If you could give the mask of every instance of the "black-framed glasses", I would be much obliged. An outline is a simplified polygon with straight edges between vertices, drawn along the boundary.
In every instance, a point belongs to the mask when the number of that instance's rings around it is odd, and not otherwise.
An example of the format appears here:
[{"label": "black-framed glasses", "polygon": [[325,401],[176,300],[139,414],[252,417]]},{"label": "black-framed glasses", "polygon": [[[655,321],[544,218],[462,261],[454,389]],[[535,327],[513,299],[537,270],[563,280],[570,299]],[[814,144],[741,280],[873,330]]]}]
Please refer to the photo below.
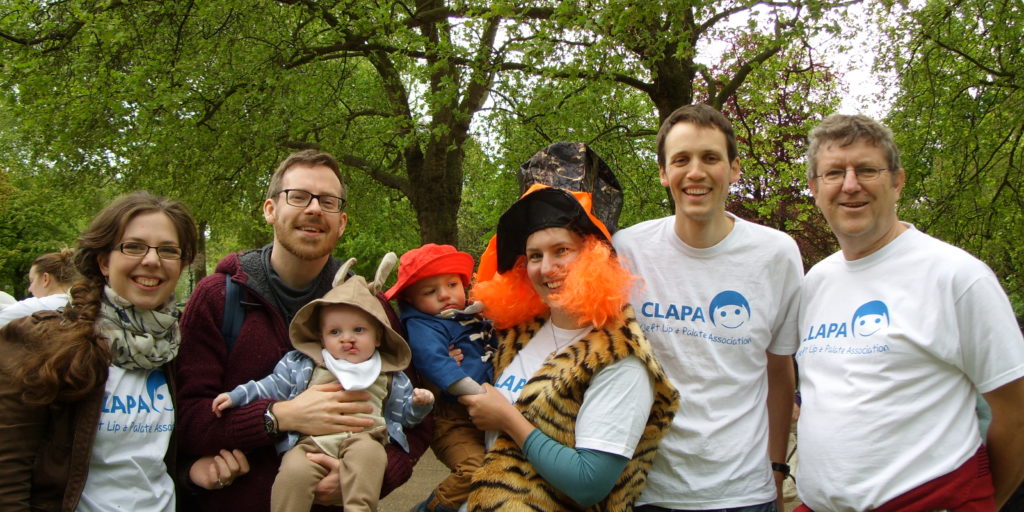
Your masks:
[{"label": "black-framed glasses", "polygon": [[[886,168],[862,167],[852,169],[856,177],[859,182],[868,182],[877,180],[883,171],[890,170]],[[832,185],[841,183],[845,180],[846,174],[851,168],[845,169],[830,169],[813,177],[820,178],[823,183]]]},{"label": "black-framed glasses", "polygon": [[328,194],[313,194],[305,190],[299,189],[286,189],[281,191],[285,194],[287,204],[300,208],[306,208],[314,198],[318,201],[320,207],[324,212],[333,213],[341,212],[346,207],[346,199],[336,196]]},{"label": "black-framed glasses", "polygon": [[138,242],[124,242],[117,246],[117,247],[122,254],[133,257],[145,257],[148,253],[150,249],[154,249],[158,257],[165,260],[180,260],[182,257],[182,248],[175,246],[150,246],[144,243]]}]

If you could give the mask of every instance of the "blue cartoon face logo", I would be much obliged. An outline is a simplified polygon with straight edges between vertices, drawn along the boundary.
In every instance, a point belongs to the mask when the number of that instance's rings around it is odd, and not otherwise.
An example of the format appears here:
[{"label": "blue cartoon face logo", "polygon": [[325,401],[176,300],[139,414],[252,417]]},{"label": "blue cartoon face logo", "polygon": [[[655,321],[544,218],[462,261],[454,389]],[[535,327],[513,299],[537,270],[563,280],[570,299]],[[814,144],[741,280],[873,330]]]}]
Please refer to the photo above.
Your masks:
[{"label": "blue cartoon face logo", "polygon": [[149,401],[151,409],[155,411],[164,410],[173,412],[174,408],[166,378],[163,370],[156,370],[151,372],[146,381],[146,397]]},{"label": "blue cartoon face logo", "polygon": [[888,308],[885,303],[877,300],[868,302],[859,307],[854,314],[851,326],[851,330],[856,337],[869,337],[890,325]]},{"label": "blue cartoon face logo", "polygon": [[751,319],[751,314],[750,307],[745,297],[740,293],[735,291],[727,290],[720,293],[713,298],[710,305],[710,317],[712,324],[731,329],[738,328]]}]

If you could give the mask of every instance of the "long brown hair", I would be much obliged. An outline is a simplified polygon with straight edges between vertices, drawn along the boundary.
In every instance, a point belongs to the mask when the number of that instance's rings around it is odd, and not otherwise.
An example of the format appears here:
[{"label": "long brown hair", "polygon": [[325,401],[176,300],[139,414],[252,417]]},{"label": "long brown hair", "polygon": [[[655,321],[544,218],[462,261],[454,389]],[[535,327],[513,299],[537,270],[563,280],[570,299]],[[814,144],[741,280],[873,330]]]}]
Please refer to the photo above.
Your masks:
[{"label": "long brown hair", "polygon": [[9,340],[27,345],[25,353],[10,370],[13,383],[21,386],[22,398],[27,403],[42,404],[80,400],[105,384],[111,359],[108,343],[96,335],[94,324],[99,315],[105,279],[100,270],[99,258],[114,250],[128,223],[138,215],[151,212],[161,212],[168,216],[176,228],[182,253],[181,265],[186,266],[193,261],[197,250],[198,236],[193,218],[182,203],[142,191],[137,191],[119,198],[99,212],[78,239],[73,261],[80,277],[70,290],[70,301],[59,317],[38,315],[21,322],[12,322],[0,334]]}]

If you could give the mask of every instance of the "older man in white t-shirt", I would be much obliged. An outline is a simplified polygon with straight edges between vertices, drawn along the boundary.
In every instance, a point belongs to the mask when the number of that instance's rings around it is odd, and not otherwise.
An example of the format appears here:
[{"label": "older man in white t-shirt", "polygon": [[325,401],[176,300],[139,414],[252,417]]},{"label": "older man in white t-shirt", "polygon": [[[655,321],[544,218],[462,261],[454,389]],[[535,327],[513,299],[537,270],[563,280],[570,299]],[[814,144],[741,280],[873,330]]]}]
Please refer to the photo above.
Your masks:
[{"label": "older man in white t-shirt", "polygon": [[[801,343],[797,354],[803,402],[798,426],[800,461],[796,484],[805,509],[817,511],[893,511],[922,510],[991,511],[1002,505],[1024,477],[1024,341],[1008,300],[995,275],[985,264],[963,251],[931,237],[898,220],[895,208],[905,180],[891,131],[866,116],[833,115],[812,131],[808,155],[808,181],[816,202],[836,236],[842,249],[813,267],[803,283],[799,320]],[[979,431],[974,399],[979,391],[992,409],[992,422],[986,433]]]}]

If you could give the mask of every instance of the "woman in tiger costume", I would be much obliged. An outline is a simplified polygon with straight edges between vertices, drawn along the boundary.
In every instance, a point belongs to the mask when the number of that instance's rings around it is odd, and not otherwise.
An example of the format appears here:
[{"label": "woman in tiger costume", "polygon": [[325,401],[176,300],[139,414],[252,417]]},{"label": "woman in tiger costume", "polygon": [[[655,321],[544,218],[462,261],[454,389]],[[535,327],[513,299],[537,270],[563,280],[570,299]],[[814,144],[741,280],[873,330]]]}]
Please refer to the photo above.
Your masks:
[{"label": "woman in tiger costume", "polygon": [[610,245],[610,236],[603,224],[591,214],[590,195],[536,185],[500,217],[496,236],[482,258],[473,297],[484,304],[483,315],[493,321],[500,340],[494,359],[495,386],[485,385],[485,394],[461,396],[476,426],[487,431],[489,451],[482,467],[475,473],[468,503],[470,511],[628,511],[643,488],[655,451],[678,406],[678,394],[665,376],[628,305],[629,290],[638,280],[622,267]]}]

